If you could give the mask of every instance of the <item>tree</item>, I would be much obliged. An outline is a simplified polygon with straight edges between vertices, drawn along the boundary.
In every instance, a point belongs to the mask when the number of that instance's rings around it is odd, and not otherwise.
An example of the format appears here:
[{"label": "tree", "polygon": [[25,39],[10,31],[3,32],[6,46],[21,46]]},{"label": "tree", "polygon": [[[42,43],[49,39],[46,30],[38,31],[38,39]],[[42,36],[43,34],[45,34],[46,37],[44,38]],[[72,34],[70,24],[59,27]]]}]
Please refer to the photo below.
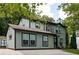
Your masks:
[{"label": "tree", "polygon": [[42,21],[50,22],[54,22],[54,19],[53,18],[46,15],[43,15],[41,18]]},{"label": "tree", "polygon": [[[63,3],[58,7],[61,9],[67,14],[67,16],[63,22],[63,25],[64,23],[67,27],[68,35],[70,38],[72,35],[71,42],[71,48],[75,48],[76,48],[76,42],[75,44],[76,40],[75,42],[76,38],[75,33],[74,32],[79,29],[79,3]],[[75,46],[75,47],[74,47],[74,46]]]},{"label": "tree", "polygon": [[60,23],[62,23],[64,21],[60,18],[58,18],[57,22]]},{"label": "tree", "polygon": [[[25,4],[21,3],[22,4],[18,3],[17,4],[15,3],[16,4],[9,3],[11,4],[6,3],[8,4],[3,3],[1,4],[0,5],[0,35],[5,35],[5,37],[8,29],[8,23],[14,24],[18,24],[21,19],[23,16],[29,18],[29,20],[36,20],[41,21],[42,20],[41,17],[40,13],[43,11],[38,11],[37,13],[37,7],[41,5],[43,5],[43,3],[23,3]],[[49,18],[51,19],[45,19],[48,21],[53,18]],[[47,17],[48,17],[48,16],[47,15]]]},{"label": "tree", "polygon": [[[24,16],[30,19],[38,19],[39,17],[37,13],[36,15],[36,7],[38,7],[38,6],[43,4],[41,3],[35,3],[27,4],[29,3],[23,4],[19,4],[21,3],[15,4],[10,4],[12,3],[8,4],[3,3],[1,4],[0,5],[0,35],[6,35],[8,27],[8,23],[14,24],[18,24],[22,16]],[[40,14],[39,13],[39,15],[40,15]]]},{"label": "tree", "polygon": [[61,8],[68,16],[64,21],[63,23],[69,27],[67,28],[70,35],[72,35],[75,28],[75,30],[78,30],[79,29],[79,25],[78,27],[79,23],[79,4],[77,3],[64,3],[60,5],[59,8]]},{"label": "tree", "polygon": [[75,32],[74,32],[71,38],[70,48],[75,49],[77,48],[76,41],[76,36]]}]

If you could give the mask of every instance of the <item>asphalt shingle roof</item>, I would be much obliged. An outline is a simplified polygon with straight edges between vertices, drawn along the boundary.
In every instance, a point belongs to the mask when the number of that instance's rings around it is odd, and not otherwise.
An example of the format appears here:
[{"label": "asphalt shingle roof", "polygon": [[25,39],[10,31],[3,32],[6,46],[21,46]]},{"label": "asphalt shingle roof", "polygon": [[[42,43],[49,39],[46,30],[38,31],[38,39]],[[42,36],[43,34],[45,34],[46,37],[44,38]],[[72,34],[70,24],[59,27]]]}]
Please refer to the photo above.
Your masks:
[{"label": "asphalt shingle roof", "polygon": [[40,29],[37,29],[24,27],[20,25],[9,24],[9,26],[13,28],[13,29],[22,30],[28,31],[37,32],[49,34],[53,34],[51,35],[56,34],[49,31],[44,31]]}]

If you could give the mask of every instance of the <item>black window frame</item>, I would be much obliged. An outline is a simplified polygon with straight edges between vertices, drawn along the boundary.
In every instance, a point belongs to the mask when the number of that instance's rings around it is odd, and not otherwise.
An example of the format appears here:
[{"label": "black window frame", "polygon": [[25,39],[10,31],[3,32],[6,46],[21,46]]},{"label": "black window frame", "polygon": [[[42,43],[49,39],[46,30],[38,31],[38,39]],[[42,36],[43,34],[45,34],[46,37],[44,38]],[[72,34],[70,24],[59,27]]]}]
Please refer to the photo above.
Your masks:
[{"label": "black window frame", "polygon": [[[22,33],[21,36],[21,43],[22,47],[36,47],[37,45],[37,38],[36,34],[24,33]],[[29,35],[28,44],[29,45],[23,45],[23,34],[28,34]],[[35,46],[31,46],[30,40],[31,42],[30,37],[30,35],[35,35]]]},{"label": "black window frame", "polygon": [[29,43],[29,47],[36,47],[37,43],[36,45],[37,41],[37,37],[36,34],[30,34],[29,37],[31,36],[31,35],[35,35],[35,45],[33,46],[31,46],[31,41],[33,41],[29,38]]},{"label": "black window frame", "polygon": [[[42,38],[42,47],[48,47],[48,39],[48,35],[43,35]],[[43,46],[45,45],[44,42],[44,36],[46,36],[47,38],[47,46]]]},{"label": "black window frame", "polygon": [[[40,29],[40,26],[41,28],[40,22],[35,22],[35,28]],[[37,26],[38,23],[38,28]]]},{"label": "black window frame", "polygon": [[22,36],[21,45],[22,43],[22,47],[29,47],[29,40],[30,38],[28,40],[28,45],[24,45],[23,42],[23,34],[28,34],[30,36],[30,34],[28,33],[22,33],[21,38]]}]

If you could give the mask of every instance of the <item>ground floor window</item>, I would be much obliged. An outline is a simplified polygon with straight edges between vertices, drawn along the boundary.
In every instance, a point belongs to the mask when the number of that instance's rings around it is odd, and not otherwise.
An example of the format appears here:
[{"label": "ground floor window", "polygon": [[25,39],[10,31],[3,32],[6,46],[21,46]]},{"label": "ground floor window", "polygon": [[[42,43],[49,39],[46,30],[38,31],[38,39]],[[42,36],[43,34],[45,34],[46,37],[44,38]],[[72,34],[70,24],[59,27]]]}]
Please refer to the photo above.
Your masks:
[{"label": "ground floor window", "polygon": [[22,37],[22,46],[29,46],[29,34],[23,34]]},{"label": "ground floor window", "polygon": [[48,36],[43,36],[43,42],[42,40],[43,47],[48,47]]},{"label": "ground floor window", "polygon": [[22,46],[28,47],[26,46],[31,47],[35,47],[36,45],[36,35],[23,33],[22,36]]},{"label": "ground floor window", "polygon": [[64,39],[60,38],[60,43],[59,41],[60,47],[61,48],[63,48],[63,40]]},{"label": "ground floor window", "polygon": [[36,40],[35,37],[36,39],[35,35],[30,34],[30,45],[31,47],[36,46]]}]

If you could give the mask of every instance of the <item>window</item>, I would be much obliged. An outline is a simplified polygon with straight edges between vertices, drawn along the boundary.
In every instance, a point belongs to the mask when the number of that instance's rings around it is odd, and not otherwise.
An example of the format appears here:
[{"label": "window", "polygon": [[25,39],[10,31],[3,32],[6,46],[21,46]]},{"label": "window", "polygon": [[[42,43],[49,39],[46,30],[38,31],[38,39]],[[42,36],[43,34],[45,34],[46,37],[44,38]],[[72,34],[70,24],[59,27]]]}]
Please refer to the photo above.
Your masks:
[{"label": "window", "polygon": [[56,30],[56,33],[58,33],[58,30]]},{"label": "window", "polygon": [[59,41],[60,45],[60,48],[63,48],[63,40],[64,39],[60,38],[60,43]]},{"label": "window", "polygon": [[60,27],[58,33],[61,33],[61,30]]},{"label": "window", "polygon": [[31,34],[27,34],[23,33],[22,38],[22,46],[25,47],[35,47],[36,45],[36,35]]},{"label": "window", "polygon": [[22,41],[22,46],[29,46],[29,34],[23,34],[22,38],[23,36]]},{"label": "window", "polygon": [[43,43],[42,41],[43,47],[48,47],[48,36],[43,36]]},{"label": "window", "polygon": [[49,25],[46,25],[46,31],[50,31],[50,29]]},{"label": "window", "polygon": [[36,28],[40,29],[40,23],[38,22],[36,22]]},{"label": "window", "polygon": [[9,35],[9,39],[12,39],[12,35]]},{"label": "window", "polygon": [[31,35],[30,33],[30,46],[32,47],[36,46],[36,42],[35,35]]}]

